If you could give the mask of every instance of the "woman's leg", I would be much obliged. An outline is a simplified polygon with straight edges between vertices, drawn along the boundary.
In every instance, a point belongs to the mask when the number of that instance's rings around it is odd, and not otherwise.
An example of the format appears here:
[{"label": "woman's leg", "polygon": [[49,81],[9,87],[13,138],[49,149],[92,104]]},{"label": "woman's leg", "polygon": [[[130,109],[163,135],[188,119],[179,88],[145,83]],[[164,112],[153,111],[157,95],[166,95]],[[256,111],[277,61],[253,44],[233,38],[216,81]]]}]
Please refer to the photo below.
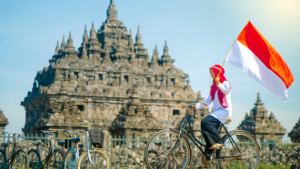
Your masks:
[{"label": "woman's leg", "polygon": [[206,143],[205,149],[205,153],[211,155],[212,155],[213,152],[214,151],[209,149],[212,145],[217,143],[222,144],[223,144],[222,140],[218,132],[218,129],[220,125],[220,121],[213,116],[209,115],[202,119],[201,124],[201,131]]}]

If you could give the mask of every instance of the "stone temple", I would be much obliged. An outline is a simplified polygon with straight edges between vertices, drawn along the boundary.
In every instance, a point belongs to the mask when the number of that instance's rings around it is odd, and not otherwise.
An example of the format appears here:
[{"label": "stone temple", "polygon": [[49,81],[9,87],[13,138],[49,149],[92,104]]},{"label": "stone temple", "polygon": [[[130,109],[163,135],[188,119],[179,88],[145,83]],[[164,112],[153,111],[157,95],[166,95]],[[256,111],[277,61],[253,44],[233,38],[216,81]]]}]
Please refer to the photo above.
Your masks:
[{"label": "stone temple", "polygon": [[290,140],[294,143],[300,143],[300,117],[298,121],[293,128],[288,134],[288,136],[292,139]]},{"label": "stone temple", "polygon": [[[61,45],[57,42],[55,53],[49,61],[50,65],[37,73],[33,85],[32,89],[21,103],[24,107],[26,111],[26,121],[23,130],[24,133],[37,133],[41,130],[50,130],[61,135],[63,130],[70,129],[75,131],[85,129],[88,127],[103,129],[107,134],[122,136],[139,136],[169,127],[176,127],[182,119],[185,113],[182,105],[188,104],[197,100],[202,101],[201,94],[193,91],[190,85],[190,81],[188,75],[173,65],[174,61],[169,53],[169,49],[166,41],[161,57],[155,45],[151,59],[147,49],[143,46],[141,33],[139,27],[134,42],[131,33],[124,24],[117,19],[117,10],[113,0],[111,0],[107,13],[107,18],[97,32],[95,28],[93,22],[89,34],[85,25],[83,39],[81,46],[76,50],[70,33],[66,44],[64,36]],[[196,110],[203,113],[197,116],[198,121],[193,124],[196,128],[200,129],[200,119],[205,115],[209,113],[207,107],[203,110]],[[92,126],[78,122],[81,120],[88,120]]]},{"label": "stone temple", "polygon": [[278,121],[275,117],[271,111],[270,115],[267,114],[268,110],[264,107],[262,102],[260,98],[260,94],[258,92],[256,103],[254,103],[254,108],[250,110],[250,115],[246,114],[244,119],[238,127],[238,129],[246,130],[247,131],[254,135],[259,142],[281,142],[281,141],[283,137],[286,132],[286,130]]}]

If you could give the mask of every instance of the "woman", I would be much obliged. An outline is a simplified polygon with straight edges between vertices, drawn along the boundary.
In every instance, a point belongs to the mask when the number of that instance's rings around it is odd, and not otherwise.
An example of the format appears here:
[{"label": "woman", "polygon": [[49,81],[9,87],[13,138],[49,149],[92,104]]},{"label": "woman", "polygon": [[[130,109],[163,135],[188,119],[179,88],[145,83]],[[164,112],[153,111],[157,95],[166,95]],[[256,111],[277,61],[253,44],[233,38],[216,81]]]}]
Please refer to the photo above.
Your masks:
[{"label": "woman", "polygon": [[[231,99],[231,89],[230,85],[224,75],[225,71],[220,65],[215,65],[210,68],[210,74],[213,80],[213,83],[211,87],[210,94],[206,100],[193,106],[193,108],[200,109],[205,107],[212,103],[213,103],[214,111],[203,119],[201,122],[201,128],[202,134],[206,142],[205,152],[210,158],[213,152],[212,148],[213,149],[218,149],[223,146],[222,140],[218,132],[218,128],[220,127],[220,123],[223,123],[227,121],[231,121],[232,112]],[[203,162],[206,161],[204,156]]]}]

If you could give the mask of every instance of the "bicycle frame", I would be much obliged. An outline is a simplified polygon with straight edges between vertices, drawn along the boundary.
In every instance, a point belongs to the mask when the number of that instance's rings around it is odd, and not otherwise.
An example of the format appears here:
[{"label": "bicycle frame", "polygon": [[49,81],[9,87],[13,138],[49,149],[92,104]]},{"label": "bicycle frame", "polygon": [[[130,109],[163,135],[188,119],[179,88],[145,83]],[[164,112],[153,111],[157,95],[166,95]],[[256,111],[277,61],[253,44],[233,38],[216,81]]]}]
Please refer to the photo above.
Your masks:
[{"label": "bicycle frame", "polygon": [[[47,141],[49,141],[49,144],[48,153],[46,157],[42,162],[43,162],[43,166],[45,166],[46,163],[51,156],[52,156],[54,160],[54,152],[51,139],[50,134],[51,133],[47,133]],[[38,150],[38,149],[39,148],[35,149]]]},{"label": "bicycle frame", "polygon": [[[74,152],[75,152],[75,161],[72,162],[76,162],[75,168],[73,169],[76,169],[76,166],[80,156],[79,154],[79,150],[77,142],[75,145],[75,149],[71,147],[71,148],[68,149],[68,151],[71,150]],[[87,149],[89,161],[90,161],[93,166],[94,164],[91,159],[90,149],[91,150],[89,143],[91,141],[89,141],[90,139],[89,138],[88,131],[84,131],[86,132],[87,142]],[[72,168],[71,165],[70,167]]]},{"label": "bicycle frame", "polygon": [[12,154],[7,160],[6,149],[8,147],[3,148],[5,149],[0,149],[2,150],[4,154],[5,164],[7,168],[12,164],[12,158],[13,160],[16,155],[17,150],[16,147],[17,149],[16,136],[18,134],[13,134],[13,144],[11,154]]},{"label": "bicycle frame", "polygon": [[[204,150],[200,147],[205,145],[196,139],[193,132],[190,121],[190,115],[192,112],[191,108],[186,115],[184,119],[183,123],[179,131],[179,138],[182,138],[184,134],[185,135],[188,136],[197,147],[200,151],[208,157],[204,152]],[[240,154],[241,152],[236,144],[236,143],[228,131],[223,123],[221,123],[219,130],[219,134],[221,131],[223,127],[225,130],[227,135],[229,136],[230,142],[234,148],[235,146],[239,152]],[[179,139],[175,144],[175,145],[171,151],[170,149],[170,153],[171,153],[177,149],[179,145]],[[184,129],[187,122],[187,121],[189,122],[190,134]],[[226,156],[222,157],[217,157],[217,159],[229,158],[233,158],[230,156]],[[171,130],[173,130],[172,128]]]}]

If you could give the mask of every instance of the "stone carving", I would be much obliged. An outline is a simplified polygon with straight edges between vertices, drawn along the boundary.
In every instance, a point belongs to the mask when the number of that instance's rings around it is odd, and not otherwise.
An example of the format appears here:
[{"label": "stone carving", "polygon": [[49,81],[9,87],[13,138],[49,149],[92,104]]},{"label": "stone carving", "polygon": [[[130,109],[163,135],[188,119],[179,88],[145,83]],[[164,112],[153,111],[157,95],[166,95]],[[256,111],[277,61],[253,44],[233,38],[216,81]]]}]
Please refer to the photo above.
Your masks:
[{"label": "stone carving", "polygon": [[[134,44],[131,32],[128,32],[122,21],[118,21],[117,16],[117,10],[113,0],[111,0],[107,13],[107,19],[96,33],[93,22],[89,36],[86,26],[84,27],[83,40],[77,51],[73,45],[73,41],[70,33],[66,44],[64,36],[61,45],[56,45],[55,53],[49,61],[50,65],[37,73],[32,89],[21,103],[24,107],[26,111],[26,121],[23,131],[26,133],[37,133],[42,129],[47,129],[60,134],[64,129],[82,130],[88,127],[101,128],[106,132],[114,135],[114,131],[129,131],[130,128],[140,128],[136,131],[148,130],[149,127],[157,130],[167,127],[176,127],[176,125],[184,115],[184,111],[182,105],[194,102],[197,98],[197,94],[192,90],[187,74],[173,65],[174,59],[172,59],[169,53],[169,49],[166,42],[163,50],[163,54],[160,58],[156,46],[155,47],[151,62],[147,50],[143,45],[141,31],[139,26]],[[91,127],[79,122],[80,120],[86,120],[90,121]],[[135,126],[134,120],[146,125],[144,126]],[[133,85],[136,85],[135,89],[138,99],[132,93]],[[126,117],[124,124],[119,121],[121,117]],[[132,109],[136,109],[138,114],[132,114]]]},{"label": "stone carving", "polygon": [[260,94],[258,92],[256,103],[254,103],[254,108],[250,110],[250,115],[246,114],[244,119],[241,123],[237,128],[240,129],[245,130],[251,133],[255,136],[258,141],[263,142],[281,142],[281,141],[283,137],[286,132],[286,130],[278,121],[275,117],[272,112],[268,116],[267,113],[268,111],[263,105],[260,98]]}]

